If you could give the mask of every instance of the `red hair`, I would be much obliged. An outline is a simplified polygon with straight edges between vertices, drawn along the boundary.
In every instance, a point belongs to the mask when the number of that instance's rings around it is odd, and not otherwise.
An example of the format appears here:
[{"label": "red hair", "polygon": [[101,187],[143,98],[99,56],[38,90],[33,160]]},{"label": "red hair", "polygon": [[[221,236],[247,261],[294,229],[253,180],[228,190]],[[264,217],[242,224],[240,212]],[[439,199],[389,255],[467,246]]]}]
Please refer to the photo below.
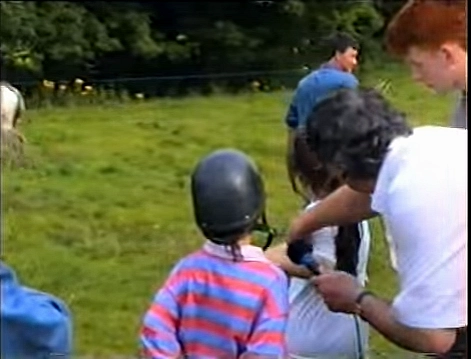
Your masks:
[{"label": "red hair", "polygon": [[457,43],[462,48],[467,51],[467,18],[466,14],[467,0],[410,0],[403,7],[394,17],[389,24],[386,33],[386,45],[389,52],[400,57],[404,57],[412,46],[430,50],[437,49],[443,44],[447,42]]}]

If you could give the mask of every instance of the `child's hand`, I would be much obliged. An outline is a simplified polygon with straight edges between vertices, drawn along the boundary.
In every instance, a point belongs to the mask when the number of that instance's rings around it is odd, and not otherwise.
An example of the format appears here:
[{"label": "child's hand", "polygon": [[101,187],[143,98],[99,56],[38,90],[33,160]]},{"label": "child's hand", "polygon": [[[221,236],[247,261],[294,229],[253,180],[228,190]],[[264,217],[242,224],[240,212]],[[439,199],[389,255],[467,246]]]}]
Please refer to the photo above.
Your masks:
[{"label": "child's hand", "polygon": [[272,262],[274,264],[280,267],[281,267],[286,260],[286,253],[287,245],[285,243],[272,247],[271,247],[266,250],[265,253],[266,258]]}]

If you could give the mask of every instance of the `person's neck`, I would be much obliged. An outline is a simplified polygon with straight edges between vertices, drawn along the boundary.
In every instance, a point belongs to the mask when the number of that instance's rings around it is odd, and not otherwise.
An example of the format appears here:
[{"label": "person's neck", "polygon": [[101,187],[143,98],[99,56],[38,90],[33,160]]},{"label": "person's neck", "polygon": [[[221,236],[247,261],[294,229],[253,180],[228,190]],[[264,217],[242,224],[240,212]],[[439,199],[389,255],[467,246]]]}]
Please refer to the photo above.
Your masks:
[{"label": "person's neck", "polygon": [[467,70],[464,75],[465,76],[461,76],[456,80],[455,85],[456,90],[457,90],[465,94],[467,94]]},{"label": "person's neck", "polygon": [[464,78],[465,80],[464,87],[464,91],[467,96],[467,52],[466,54],[466,61],[465,74]]},{"label": "person's neck", "polygon": [[249,234],[246,235],[238,240],[237,243],[239,246],[250,245],[251,245],[252,239],[251,235]]},{"label": "person's neck", "polygon": [[335,58],[331,58],[327,63],[328,66],[333,67],[341,71],[345,71],[342,68],[342,67],[339,63]]},{"label": "person's neck", "polygon": [[462,74],[457,80],[457,86],[461,92],[462,92],[467,95],[467,52],[464,59],[465,61],[462,65],[463,70],[464,70]]}]

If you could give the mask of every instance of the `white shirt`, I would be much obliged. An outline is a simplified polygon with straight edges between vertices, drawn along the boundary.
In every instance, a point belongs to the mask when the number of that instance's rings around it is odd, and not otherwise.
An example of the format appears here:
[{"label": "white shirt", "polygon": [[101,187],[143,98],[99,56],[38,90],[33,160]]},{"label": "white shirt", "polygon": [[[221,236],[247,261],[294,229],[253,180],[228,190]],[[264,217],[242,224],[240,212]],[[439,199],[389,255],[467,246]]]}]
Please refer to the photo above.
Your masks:
[{"label": "white shirt", "polygon": [[[358,318],[356,324],[354,316],[342,313],[336,313],[329,311],[322,298],[316,291],[313,285],[307,280],[293,277],[290,281],[289,294],[290,298],[290,310],[286,333],[286,338],[289,354],[306,357],[313,357],[317,355],[344,355],[344,359],[355,359],[359,357],[359,351],[366,352],[368,340],[368,325]],[[337,227],[327,227],[313,233],[311,237],[314,258],[330,262],[334,265],[336,261],[335,250],[335,237],[337,233]],[[367,266],[370,243],[370,233],[367,221],[365,221],[361,223],[360,233],[362,237],[359,252],[359,259],[357,269],[358,279],[363,286],[367,280]],[[307,211],[319,202],[315,202],[307,206]]]},{"label": "white shirt", "polygon": [[397,320],[407,326],[419,328],[455,328],[467,325],[467,136],[467,130],[432,126],[415,128],[411,136],[395,139],[391,144],[390,149],[380,171],[375,190],[372,196],[372,208],[383,216],[391,235],[397,259],[397,268],[400,284],[400,291],[394,300],[393,306]]},{"label": "white shirt", "polygon": [[384,223],[384,232],[385,238],[389,248],[389,254],[391,266],[394,271],[397,271],[397,257],[395,251],[394,243],[391,236],[390,231],[387,225],[387,223]]}]

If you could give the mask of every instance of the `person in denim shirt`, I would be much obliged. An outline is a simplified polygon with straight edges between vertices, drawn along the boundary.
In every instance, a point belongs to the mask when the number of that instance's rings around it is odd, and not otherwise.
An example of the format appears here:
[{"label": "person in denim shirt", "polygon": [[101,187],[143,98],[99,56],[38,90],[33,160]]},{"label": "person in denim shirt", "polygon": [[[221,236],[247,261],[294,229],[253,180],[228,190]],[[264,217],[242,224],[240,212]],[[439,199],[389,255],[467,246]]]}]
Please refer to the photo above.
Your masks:
[{"label": "person in denim shirt", "polygon": [[56,357],[65,358],[70,357],[72,346],[72,326],[70,313],[66,305],[60,300],[48,294],[23,286],[19,283],[13,270],[0,260],[1,298],[1,332],[0,353],[2,359],[27,359],[32,358],[36,359]]},{"label": "person in denim shirt", "polygon": [[321,100],[333,92],[345,88],[357,88],[359,84],[358,80],[352,73],[357,66],[358,62],[357,58],[359,49],[358,43],[348,35],[343,33],[338,33],[331,38],[329,42],[329,47],[331,47],[331,56],[330,60],[323,64],[316,70],[312,72],[300,80],[296,89],[285,118],[285,123],[288,128],[288,137],[287,166],[289,178],[295,192],[299,193],[294,181],[295,176],[292,161],[294,135],[297,129],[302,128],[305,124],[309,115],[312,111],[313,107]]}]

